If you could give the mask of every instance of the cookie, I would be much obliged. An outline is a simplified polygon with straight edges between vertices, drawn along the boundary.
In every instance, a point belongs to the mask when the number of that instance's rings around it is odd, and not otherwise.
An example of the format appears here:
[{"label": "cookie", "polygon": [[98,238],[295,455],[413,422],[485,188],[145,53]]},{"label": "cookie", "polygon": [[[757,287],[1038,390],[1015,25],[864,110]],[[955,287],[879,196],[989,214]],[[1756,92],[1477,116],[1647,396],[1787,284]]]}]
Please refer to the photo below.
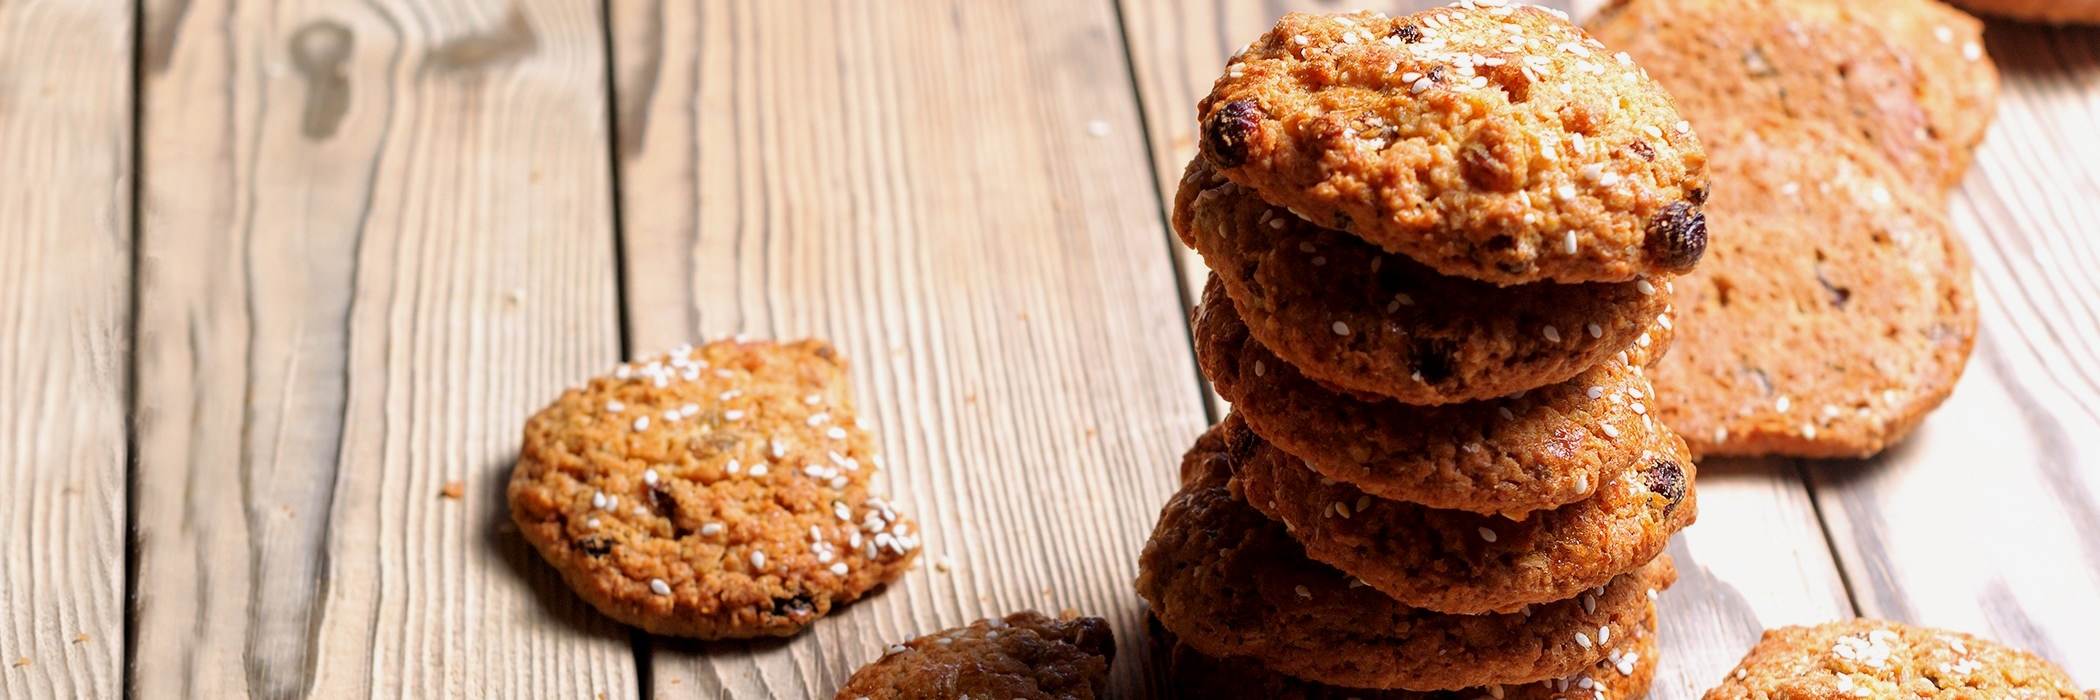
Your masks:
[{"label": "cookie", "polygon": [[2033,654],[1965,634],[1878,620],[1859,619],[1807,627],[1785,627],[1766,631],[1761,641],[1719,685],[1705,693],[1705,700],[1805,700],[1829,698],[1994,698],[2100,700],[2100,692],[2081,691],[2061,668]]},{"label": "cookie", "polygon": [[1520,520],[1373,498],[1350,485],[1321,477],[1297,459],[1268,444],[1229,417],[1225,424],[1236,477],[1246,502],[1284,525],[1311,558],[1330,565],[1409,606],[1451,614],[1516,611],[1527,605],[1582,596],[1661,554],[1670,537],[1696,519],[1695,467],[1681,442],[1669,436],[1631,468],[1615,474],[1593,497],[1557,509],[1537,511]]},{"label": "cookie", "polygon": [[1633,344],[1669,301],[1661,289],[1666,280],[1568,285],[1545,283],[1507,287],[1441,275],[1403,256],[1391,255],[1347,233],[1321,228],[1260,200],[1249,190],[1220,178],[1200,159],[1192,163],[1180,186],[1175,209],[1176,230],[1202,255],[1233,300],[1248,326],[1263,344],[1323,384],[1415,404],[1439,404],[1490,398],[1564,381]]},{"label": "cookie", "polygon": [[721,341],[626,365],[564,395],[527,421],[523,446],[508,489],[512,515],[524,536],[585,600],[613,619],[654,633],[709,639],[793,635],[834,608],[900,576],[916,555],[919,541],[912,522],[870,491],[870,481],[882,462],[872,438],[853,413],[843,360],[827,344]]},{"label": "cookie", "polygon": [[1957,4],[1977,12],[2018,19],[2038,22],[2100,24],[2100,0],[1953,0]]},{"label": "cookie", "polygon": [[1323,227],[1345,230],[1442,273],[1506,285],[1542,282],[1628,282],[1643,274],[1680,273],[1697,264],[1705,243],[1699,213],[1706,194],[1705,156],[1698,138],[1662,89],[1626,57],[1596,41],[1552,9],[1468,1],[1399,18],[1368,12],[1332,16],[1292,13],[1235,57],[1199,107],[1201,156],[1225,177]]},{"label": "cookie", "polygon": [[[1934,0],[1860,0],[1848,3],[1816,0],[1617,0],[1587,24],[1596,37],[1633,55],[1676,99],[1680,110],[1710,140],[1717,125],[1744,117],[1822,124],[1872,145],[1923,191],[1942,194],[1960,181],[1994,114],[1998,76],[1982,50],[1981,23]],[[1718,159],[1719,143],[1708,140],[1709,154]],[[1732,186],[1715,175],[1721,190]]]},{"label": "cookie", "polygon": [[1109,670],[1114,654],[1114,639],[1105,619],[1089,617],[1054,619],[1032,611],[977,622],[891,646],[882,658],[857,670],[836,695],[836,700],[955,700],[963,698],[997,698],[1001,700],[1094,700],[1105,697]]},{"label": "cookie", "polygon": [[1486,697],[1504,700],[1635,700],[1644,696],[1654,678],[1660,648],[1654,606],[1650,603],[1645,624],[1614,640],[1605,659],[1573,676],[1525,684],[1444,691],[1371,690],[1325,685],[1274,672],[1247,658],[1214,659],[1182,643],[1153,618],[1147,619],[1166,666],[1168,677],[1177,697],[1208,700],[1475,700]]},{"label": "cookie", "polygon": [[1331,568],[1307,558],[1295,539],[1235,495],[1227,459],[1198,458],[1195,478],[1168,503],[1140,559],[1137,588],[1164,625],[1195,650],[1217,658],[1246,657],[1280,673],[1325,684],[1374,689],[1445,690],[1570,677],[1607,657],[1610,640],[1640,627],[1647,614],[1650,594],[1675,581],[1675,568],[1666,555],[1611,582],[1599,593],[1507,614],[1448,615],[1407,607]]},{"label": "cookie", "polygon": [[1659,398],[1656,414],[1702,455],[1783,455],[1803,457],[1865,457],[1902,438],[1952,391],[1970,353],[1978,321],[1969,258],[1938,206],[1906,187],[1900,175],[1870,148],[1807,124],[1741,124],[1714,131],[1718,191],[1710,208],[1716,238],[1709,265],[1675,282],[1678,335],[1672,352],[1649,373]]},{"label": "cookie", "polygon": [[[1418,406],[1390,401],[1363,401],[1322,388],[1254,340],[1215,281],[1196,311],[1194,334],[1199,363],[1218,391],[1257,434],[1308,463],[1326,477],[1354,485],[1374,497],[1479,513],[1521,514],[1580,501],[1635,464],[1645,452],[1662,452],[1671,440],[1662,424],[1649,416],[1654,396],[1639,366],[1615,357],[1565,383],[1494,400],[1438,406]],[[1667,337],[1647,342],[1652,349],[1669,343]]]}]

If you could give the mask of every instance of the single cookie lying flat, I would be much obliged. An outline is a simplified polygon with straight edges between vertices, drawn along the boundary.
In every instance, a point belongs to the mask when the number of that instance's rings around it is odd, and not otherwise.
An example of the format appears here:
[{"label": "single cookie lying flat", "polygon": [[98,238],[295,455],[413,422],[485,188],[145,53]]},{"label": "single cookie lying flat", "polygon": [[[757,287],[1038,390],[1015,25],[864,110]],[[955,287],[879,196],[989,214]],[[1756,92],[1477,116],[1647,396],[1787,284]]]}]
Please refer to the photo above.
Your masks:
[{"label": "single cookie lying flat", "polygon": [[1255,336],[1310,377],[1331,386],[1414,404],[1439,404],[1493,398],[1566,380],[1633,344],[1669,304],[1664,280],[1570,285],[1543,283],[1508,287],[1441,275],[1407,258],[1389,254],[1347,233],[1318,227],[1220,177],[1200,159],[1192,163],[1176,196],[1175,228],[1189,245],[1201,252]]},{"label": "single cookie lying flat", "polygon": [[1114,655],[1114,639],[1105,619],[1086,617],[1058,620],[1030,610],[924,636],[890,647],[882,658],[859,669],[836,695],[836,700],[960,700],[966,698],[996,698],[1000,700],[1094,700],[1105,697],[1109,669]]},{"label": "single cookie lying flat", "polygon": [[1137,588],[1164,625],[1191,647],[1216,658],[1247,657],[1281,673],[1325,684],[1376,689],[1441,690],[1531,682],[1572,676],[1608,657],[1611,640],[1642,626],[1651,594],[1675,581],[1675,568],[1666,555],[1611,582],[1587,601],[1575,599],[1534,606],[1521,614],[1447,615],[1406,607],[1332,568],[1306,558],[1302,547],[1282,529],[1235,495],[1228,461],[1191,453],[1184,464],[1195,476],[1167,505],[1141,557]]},{"label": "single cookie lying flat", "polygon": [[2100,700],[2100,692],[2081,691],[2061,668],[2033,654],[1964,634],[1866,618],[1807,627],[1787,627],[1765,631],[1762,640],[1720,684],[1705,694],[1705,700],[1822,700],[1828,698],[1915,698],[1919,700],[1989,698]]},{"label": "single cookie lying flat", "polygon": [[1709,264],[1676,281],[1679,332],[1672,352],[1649,373],[1659,397],[1658,414],[1701,455],[1785,455],[1807,457],[1860,457],[1875,454],[1905,435],[1950,393],[1965,367],[1978,323],[1968,255],[1936,204],[1913,192],[1893,169],[1868,147],[1804,123],[1787,124],[1732,124],[1716,131],[1716,181],[1725,182],[1710,207],[1715,236]]},{"label": "single cookie lying flat", "polygon": [[[1352,484],[1375,497],[1480,513],[1521,514],[1581,501],[1618,475],[1634,468],[1644,453],[1667,451],[1674,440],[1659,421],[1649,416],[1655,398],[1639,366],[1615,357],[1567,382],[1509,397],[1443,406],[1417,406],[1391,401],[1364,401],[1322,388],[1255,341],[1214,278],[1196,312],[1194,332],[1199,363],[1217,390],[1256,433],[1330,478]],[[1643,341],[1653,349],[1667,344],[1667,329],[1654,328],[1664,339]]]},{"label": "single cookie lying flat", "polygon": [[[1587,27],[1600,39],[1629,53],[1672,93],[1682,113],[1700,128],[1710,155],[1717,159],[1727,145],[1711,133],[1724,122],[1745,118],[1821,124],[1872,145],[1923,191],[1939,194],[1959,183],[1994,114],[1998,80],[1995,68],[1983,55],[1980,22],[1934,0],[1617,0],[1589,22]],[[1715,173],[1718,190],[1734,186]]]},{"label": "single cookie lying flat", "polygon": [[1324,479],[1297,459],[1268,444],[1229,417],[1224,424],[1235,475],[1247,503],[1283,524],[1311,558],[1327,563],[1406,605],[1446,613],[1514,612],[1528,605],[1580,597],[1660,555],[1671,536],[1696,520],[1695,469],[1681,442],[1672,438],[1658,451],[1644,454],[1635,468],[1614,477],[1591,498],[1552,510],[1536,511],[1521,521],[1373,498],[1345,483]]},{"label": "single cookie lying flat", "polygon": [[827,344],[723,341],[629,364],[566,394],[527,421],[522,451],[508,487],[512,514],[523,534],[582,597],[609,617],[654,633],[712,639],[792,635],[832,609],[900,576],[919,548],[912,524],[868,488],[881,460],[851,406],[843,361]]},{"label": "single cookie lying flat", "polygon": [[1704,151],[1666,93],[1625,55],[1608,49],[1551,9],[1470,1],[1394,19],[1370,11],[1331,16],[1291,13],[1236,57],[1199,106],[1202,157],[1226,177],[1324,227],[1342,229],[1445,274],[1505,284],[1631,281],[1640,275],[1685,272],[1698,262],[1704,243],[1698,215],[1707,192]]},{"label": "single cookie lying flat", "polygon": [[1615,637],[1605,659],[1573,676],[1534,683],[1444,691],[1369,690],[1319,684],[1272,671],[1250,658],[1215,659],[1183,643],[1153,617],[1148,619],[1155,642],[1166,662],[1170,681],[1180,697],[1210,700],[1475,700],[1482,697],[1504,700],[1635,700],[1644,696],[1654,679],[1660,648],[1653,602],[1649,604],[1646,622],[1631,633]]}]

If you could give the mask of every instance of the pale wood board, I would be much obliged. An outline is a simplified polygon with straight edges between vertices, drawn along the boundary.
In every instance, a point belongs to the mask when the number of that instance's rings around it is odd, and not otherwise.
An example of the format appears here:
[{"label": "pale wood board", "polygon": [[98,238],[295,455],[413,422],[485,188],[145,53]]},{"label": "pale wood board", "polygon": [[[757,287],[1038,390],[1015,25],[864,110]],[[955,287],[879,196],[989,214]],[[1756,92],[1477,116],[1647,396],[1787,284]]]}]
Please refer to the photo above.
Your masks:
[{"label": "pale wood board", "polygon": [[[1797,465],[1786,460],[1733,460],[1704,466],[1698,483],[1701,518],[1671,546],[1682,576],[1677,587],[1662,597],[1664,654],[1651,697],[1661,700],[1695,699],[1733,667],[1765,627],[1849,617],[1854,613]],[[1287,11],[1330,12],[1359,9],[1314,2],[1238,3],[1215,0],[1121,0],[1140,95],[1144,101],[1161,198],[1170,204],[1184,164],[1196,155],[1196,104],[1206,93],[1232,53],[1261,34]],[[1199,256],[1176,245],[1183,285],[1199,293],[1207,272]],[[1447,3],[1418,0],[1400,0],[1363,5],[1395,16]],[[1601,2],[1549,3],[1583,17]]]},{"label": "pale wood board", "polygon": [[126,465],[126,398],[130,350],[131,184],[131,5],[107,0],[96,2],[0,2],[0,210],[0,698],[115,697],[121,684],[124,636]]},{"label": "pale wood board", "polygon": [[875,423],[891,458],[885,480],[927,533],[922,567],[788,642],[701,644],[653,639],[648,662],[657,698],[828,698],[850,672],[902,638],[1024,608],[1105,615],[1117,631],[1116,697],[1157,696],[1133,582],[1137,555],[1174,483],[1179,457],[1206,423],[1188,338],[1113,5],[1109,1],[1004,3],[653,2],[613,2],[629,307],[634,351],[649,352],[705,334],[828,338],[851,358],[860,411]]},{"label": "pale wood board", "polygon": [[[146,4],[138,414],[136,638],[131,688],[147,697],[635,697],[638,692],[630,635],[579,603],[510,527],[504,491],[525,416],[619,357],[605,46],[598,3],[585,0],[506,2],[253,2],[158,0]],[[458,501],[439,495],[454,480],[465,486]]]},{"label": "pale wood board", "polygon": [[1952,206],[1953,219],[1975,259],[1982,327],[1975,355],[1954,394],[1908,442],[1869,462],[1818,464],[1811,473],[1831,534],[1864,614],[1964,630],[2030,649],[2063,664],[2087,687],[2100,686],[2100,376],[2092,362],[2100,353],[2100,246],[2092,237],[2100,228],[2100,172],[2100,35],[2094,28],[2060,29],[1993,23],[1985,38],[2005,80],[1998,120]]}]

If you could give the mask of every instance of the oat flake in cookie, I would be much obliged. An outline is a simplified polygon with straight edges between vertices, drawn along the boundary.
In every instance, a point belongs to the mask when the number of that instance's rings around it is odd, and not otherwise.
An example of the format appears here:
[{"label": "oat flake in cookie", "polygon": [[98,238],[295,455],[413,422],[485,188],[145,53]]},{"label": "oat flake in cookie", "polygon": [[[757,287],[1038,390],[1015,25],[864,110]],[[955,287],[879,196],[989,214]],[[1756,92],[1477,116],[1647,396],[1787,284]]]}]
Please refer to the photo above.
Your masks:
[{"label": "oat flake in cookie", "polygon": [[1807,627],[1785,627],[1766,631],[1761,641],[1719,685],[1705,693],[1705,700],[1822,700],[1830,698],[1913,698],[1919,700],[1998,698],[2025,700],[2093,700],[2100,692],[2080,690],[2062,668],[2031,653],[1965,634],[1866,618]]},{"label": "oat flake in cookie", "polygon": [[836,695],[836,700],[959,700],[967,698],[989,698],[999,700],[1095,700],[1106,697],[1107,675],[1115,653],[1113,636],[1105,620],[1091,617],[1056,619],[1029,611],[946,630],[889,646],[881,658],[859,669]]},{"label": "oat flake in cookie", "polygon": [[1627,282],[1643,274],[1680,273],[1697,264],[1705,242],[1700,209],[1707,195],[1705,154],[1690,125],[1679,116],[1669,96],[1624,54],[1605,47],[1551,9],[1467,0],[1456,5],[1392,19],[1370,11],[1337,16],[1290,14],[1236,57],[1199,106],[1201,155],[1225,177],[1321,226],[1349,231],[1389,251],[1407,255],[1444,274],[1510,285],[1537,282]]},{"label": "oat flake in cookie", "polygon": [[655,633],[709,639],[793,635],[833,609],[899,577],[919,549],[915,526],[869,488],[882,459],[852,409],[843,359],[822,341],[776,342],[720,341],[628,364],[565,395],[527,421],[523,448],[509,487],[512,515],[526,537],[581,596],[611,618]]}]

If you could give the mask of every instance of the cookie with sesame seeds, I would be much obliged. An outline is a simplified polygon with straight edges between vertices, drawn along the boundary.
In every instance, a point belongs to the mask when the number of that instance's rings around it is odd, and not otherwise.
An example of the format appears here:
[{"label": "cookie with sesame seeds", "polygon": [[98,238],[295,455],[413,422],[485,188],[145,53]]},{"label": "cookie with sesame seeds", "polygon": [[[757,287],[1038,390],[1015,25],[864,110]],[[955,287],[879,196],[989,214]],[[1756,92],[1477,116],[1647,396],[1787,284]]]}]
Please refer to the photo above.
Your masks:
[{"label": "cookie with sesame seeds", "polygon": [[883,657],[857,670],[835,696],[837,700],[942,700],[977,697],[1019,700],[1093,700],[1106,697],[1107,675],[1115,653],[1113,635],[1105,619],[1091,617],[1052,618],[1031,610],[997,618],[991,618],[890,646]]},{"label": "cookie with sesame seeds", "polygon": [[1865,698],[1916,698],[1920,700],[1986,698],[2100,700],[2100,692],[2081,690],[2062,668],[2032,653],[1962,633],[1870,619],[1857,619],[1811,626],[1796,626],[1767,630],[1760,641],[1722,682],[1704,695],[1705,700],[1811,700]]},{"label": "cookie with sesame seeds", "polygon": [[2021,20],[2065,24],[2071,23],[2100,24],[2100,0],[1952,0],[1957,4],[1977,12]]},{"label": "cookie with sesame seeds", "polygon": [[1227,178],[1323,227],[1345,230],[1391,252],[1406,255],[1443,274],[1508,285],[1541,282],[1628,282],[1643,274],[1679,274],[1697,264],[1704,244],[1698,216],[1707,191],[1704,150],[1663,90],[1637,67],[1549,9],[1474,0],[1393,19],[1370,11],[1343,15],[1289,14],[1232,60],[1199,107],[1201,156]]},{"label": "cookie with sesame seeds", "polygon": [[1228,435],[1236,477],[1248,503],[1285,526],[1310,557],[1340,569],[1406,605],[1453,614],[1514,611],[1531,604],[1575,598],[1660,555],[1671,536],[1696,519],[1695,468],[1681,441],[1670,435],[1629,469],[1613,474],[1595,495],[1570,505],[1530,513],[1520,520],[1374,498],[1347,484],[1324,477],[1228,418]]},{"label": "cookie with sesame seeds", "polygon": [[1140,558],[1137,588],[1163,626],[1192,648],[1215,658],[1246,657],[1280,673],[1319,683],[1349,687],[1430,691],[1532,682],[1572,676],[1608,657],[1611,641],[1643,625],[1652,594],[1674,582],[1676,571],[1667,554],[1610,582],[1587,602],[1575,599],[1537,605],[1509,614],[1450,615],[1409,607],[1331,567],[1307,558],[1297,540],[1242,499],[1228,454],[1222,459],[1197,458],[1194,476],[1166,506]]},{"label": "cookie with sesame seeds", "polygon": [[1716,237],[1708,266],[1675,281],[1679,333],[1672,353],[1649,373],[1660,397],[1655,413],[1702,455],[1832,457],[1869,457],[1902,438],[1952,391],[1970,355],[1978,323],[1968,254],[1936,204],[1906,186],[1900,173],[1865,145],[1805,123],[1730,124],[1714,131],[1716,179],[1726,183],[1709,208]]},{"label": "cookie with sesame seeds", "polygon": [[872,480],[882,463],[873,438],[856,417],[847,386],[845,361],[826,343],[808,340],[790,343],[725,340],[627,364],[568,392],[527,421],[521,453],[508,487],[512,516],[523,534],[581,597],[615,620],[659,634],[711,639],[793,635],[835,608],[901,576],[919,549],[913,523],[872,491]]},{"label": "cookie with sesame seeds", "polygon": [[[1872,145],[1923,191],[1941,194],[1960,182],[1974,148],[1984,137],[1995,110],[1998,76],[1982,49],[1981,22],[1935,0],[1863,0],[1836,3],[1819,0],[1617,0],[1587,23],[1593,35],[1633,56],[1676,98],[1680,111],[1711,140],[1710,127],[1745,116],[1819,123]],[[1710,156],[1720,146],[1709,140]]]},{"label": "cookie with sesame seeds", "polygon": [[1566,380],[1631,345],[1669,305],[1658,280],[1567,285],[1546,283],[1506,287],[1437,273],[1403,256],[1391,255],[1344,232],[1320,228],[1226,180],[1199,159],[1191,163],[1178,192],[1173,220],[1182,238],[1204,256],[1256,338],[1311,377],[1327,385],[1416,404],[1441,404],[1497,397]]},{"label": "cookie with sesame seeds", "polygon": [[1210,700],[1477,700],[1484,697],[1499,700],[1633,700],[1643,697],[1653,682],[1660,648],[1654,604],[1650,602],[1646,622],[1631,633],[1614,639],[1605,658],[1574,676],[1523,684],[1470,688],[1454,691],[1373,690],[1327,685],[1298,679],[1269,669],[1249,658],[1216,659],[1188,646],[1159,624],[1156,617],[1147,616],[1152,637],[1167,668],[1169,682],[1180,697]]},{"label": "cookie with sesame seeds", "polygon": [[[1213,277],[1194,319],[1197,360],[1215,387],[1253,431],[1331,479],[1349,483],[1375,497],[1480,513],[1521,514],[1582,501],[1620,473],[1633,468],[1645,452],[1668,452],[1673,439],[1662,424],[1648,415],[1654,396],[1640,366],[1616,355],[1569,381],[1490,400],[1424,407],[1392,401],[1367,401],[1323,388],[1255,340]],[[1657,326],[1648,347],[1667,345],[1669,332]]]}]

